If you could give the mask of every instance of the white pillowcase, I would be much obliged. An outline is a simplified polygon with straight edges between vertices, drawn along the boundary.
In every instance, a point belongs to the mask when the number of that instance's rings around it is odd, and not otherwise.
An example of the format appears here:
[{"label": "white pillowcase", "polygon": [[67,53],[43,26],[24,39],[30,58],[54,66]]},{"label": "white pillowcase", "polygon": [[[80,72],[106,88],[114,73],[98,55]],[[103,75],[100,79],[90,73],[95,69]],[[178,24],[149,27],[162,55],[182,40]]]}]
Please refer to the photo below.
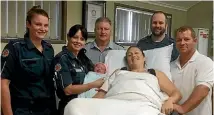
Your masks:
[{"label": "white pillowcase", "polygon": [[111,75],[115,70],[123,67],[126,67],[125,59],[124,58],[126,55],[126,50],[109,50],[109,51],[105,58],[105,64],[106,64],[108,69],[107,70],[106,75],[107,73],[107,76]]}]

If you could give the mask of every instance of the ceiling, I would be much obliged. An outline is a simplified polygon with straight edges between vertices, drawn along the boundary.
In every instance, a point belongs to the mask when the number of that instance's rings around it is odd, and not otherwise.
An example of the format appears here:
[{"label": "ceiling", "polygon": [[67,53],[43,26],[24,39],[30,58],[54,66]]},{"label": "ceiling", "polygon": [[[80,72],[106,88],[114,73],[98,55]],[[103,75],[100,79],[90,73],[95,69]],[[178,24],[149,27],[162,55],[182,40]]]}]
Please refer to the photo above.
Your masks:
[{"label": "ceiling", "polygon": [[148,1],[143,1],[141,2],[146,2],[147,3],[161,6],[165,7],[169,7],[170,8],[179,10],[186,11],[193,6],[203,0],[188,1],[162,1],[154,0],[150,0]]}]

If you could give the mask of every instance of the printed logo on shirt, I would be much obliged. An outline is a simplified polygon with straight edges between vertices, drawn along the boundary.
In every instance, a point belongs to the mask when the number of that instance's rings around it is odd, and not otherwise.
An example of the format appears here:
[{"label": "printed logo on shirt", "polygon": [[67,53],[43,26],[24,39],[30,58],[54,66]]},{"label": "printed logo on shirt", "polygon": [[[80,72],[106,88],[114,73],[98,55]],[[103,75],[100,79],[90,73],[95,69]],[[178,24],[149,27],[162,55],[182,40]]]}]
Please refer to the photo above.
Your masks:
[{"label": "printed logo on shirt", "polygon": [[4,57],[7,57],[9,54],[9,50],[8,49],[4,49],[2,53],[3,58]]},{"label": "printed logo on shirt", "polygon": [[55,71],[57,72],[61,70],[61,65],[60,64],[56,64],[55,67]]}]

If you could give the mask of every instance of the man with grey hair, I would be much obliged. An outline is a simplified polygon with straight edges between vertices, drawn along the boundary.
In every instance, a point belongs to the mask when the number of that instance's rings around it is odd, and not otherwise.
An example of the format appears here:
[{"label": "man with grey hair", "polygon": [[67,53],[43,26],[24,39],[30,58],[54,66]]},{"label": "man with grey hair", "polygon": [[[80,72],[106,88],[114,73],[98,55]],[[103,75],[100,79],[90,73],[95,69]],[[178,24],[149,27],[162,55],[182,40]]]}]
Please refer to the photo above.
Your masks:
[{"label": "man with grey hair", "polygon": [[105,61],[105,57],[107,54],[109,50],[124,50],[123,46],[121,46],[115,43],[110,39],[111,33],[111,20],[109,18],[105,17],[101,17],[97,19],[95,23],[95,30],[94,28],[95,34],[95,40],[86,44],[85,49],[87,50],[86,55],[87,55],[89,59],[91,59],[94,64],[100,62],[104,63]]}]

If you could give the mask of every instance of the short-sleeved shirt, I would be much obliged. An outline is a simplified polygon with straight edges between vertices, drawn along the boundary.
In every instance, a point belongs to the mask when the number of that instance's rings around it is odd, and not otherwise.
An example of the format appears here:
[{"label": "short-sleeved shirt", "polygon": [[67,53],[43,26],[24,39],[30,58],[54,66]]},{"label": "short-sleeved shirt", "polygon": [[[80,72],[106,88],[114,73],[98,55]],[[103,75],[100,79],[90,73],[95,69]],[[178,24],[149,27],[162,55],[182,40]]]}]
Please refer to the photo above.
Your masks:
[{"label": "short-sleeved shirt", "polygon": [[[75,85],[79,84],[83,84],[85,76],[88,70],[87,69],[77,57],[70,51],[65,47],[67,46],[63,46],[62,51],[58,53],[55,57],[53,62],[54,68],[54,72],[58,80],[57,82],[61,83],[59,87],[59,85],[56,87],[62,90],[71,84]],[[77,97],[77,94],[72,94],[74,95],[68,96],[68,97],[63,94],[63,96],[58,98],[69,98],[69,100]]]},{"label": "short-sleeved shirt", "polygon": [[32,100],[30,99],[48,98],[54,96],[53,78],[51,77],[50,68],[51,62],[54,57],[54,51],[51,45],[45,41],[42,40],[41,44],[42,42],[43,51],[41,52],[36,48],[29,38],[23,38],[25,39],[14,40],[10,41],[5,47],[2,53],[1,60],[1,78],[7,79],[10,80],[10,87],[11,101],[13,107],[13,102],[16,103],[12,100],[28,99]]},{"label": "short-sleeved shirt", "polygon": [[210,90],[209,94],[204,99],[197,107],[188,113],[185,114],[188,115],[210,115],[212,114],[211,93],[214,79],[213,78],[214,75],[213,70],[213,61],[209,58],[201,54],[197,51],[196,50],[194,54],[191,58],[183,67],[180,66],[179,57],[175,61],[171,63],[171,69],[172,79],[177,88],[179,89],[182,95],[182,98],[179,104],[183,104],[189,97],[192,93],[195,87],[196,87],[199,85],[203,85],[207,86]]},{"label": "short-sleeved shirt", "polygon": [[141,39],[137,44],[138,47],[145,53],[146,61],[146,66],[149,70],[149,68],[153,68],[163,72],[167,75],[170,80],[171,80],[170,66],[170,62],[175,60],[178,56],[179,54],[176,48],[175,44],[175,40],[173,38],[169,38],[166,34],[165,37],[162,41],[158,42],[154,42],[151,37],[151,35],[150,35],[146,37]]},{"label": "short-sleeved shirt", "polygon": [[115,43],[111,41],[110,41],[108,45],[103,52],[100,50],[95,41],[91,42],[90,42],[86,44],[85,49],[87,50],[86,54],[89,59],[92,60],[93,64],[95,64],[99,62],[105,63],[105,57],[107,54],[109,50],[124,50],[124,47]]}]

